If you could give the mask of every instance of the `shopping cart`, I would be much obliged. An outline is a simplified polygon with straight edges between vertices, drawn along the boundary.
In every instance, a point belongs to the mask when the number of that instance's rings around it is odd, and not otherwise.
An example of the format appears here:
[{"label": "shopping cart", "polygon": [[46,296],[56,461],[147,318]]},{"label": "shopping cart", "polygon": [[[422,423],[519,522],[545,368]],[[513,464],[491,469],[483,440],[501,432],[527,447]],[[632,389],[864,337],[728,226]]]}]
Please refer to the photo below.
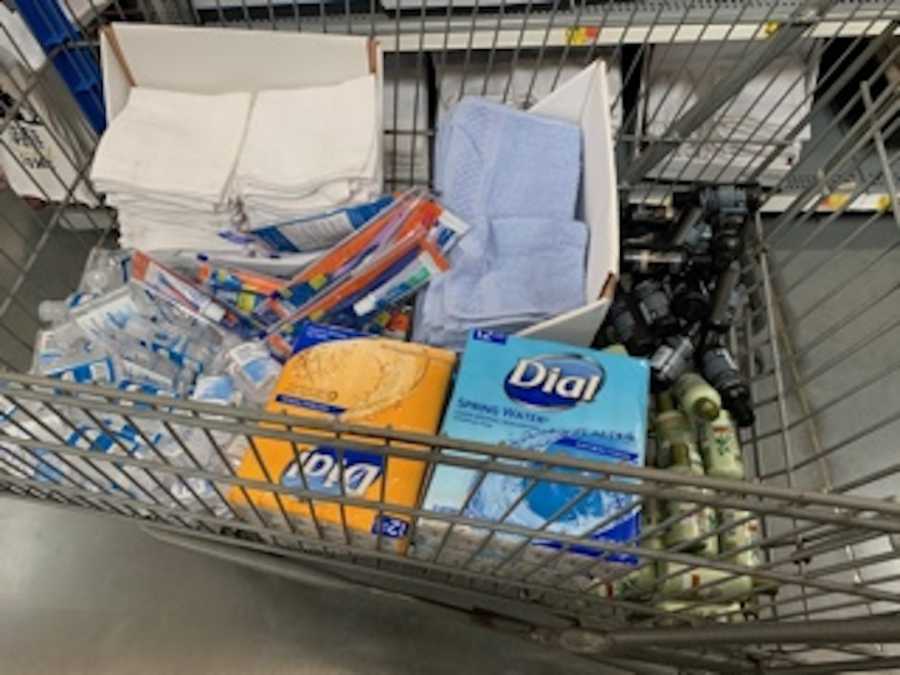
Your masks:
[{"label": "shopping cart", "polygon": [[[399,3],[147,0],[75,3],[19,2],[49,60],[36,66],[23,57],[28,47],[7,25],[2,31],[16,58],[3,60],[2,147],[5,171],[27,176],[15,189],[31,203],[3,194],[0,323],[3,401],[17,408],[0,431],[0,486],[6,495],[132,520],[163,540],[314,583],[379,588],[457,607],[493,626],[601,661],[717,672],[835,672],[900,668],[900,508],[895,438],[900,422],[900,357],[895,346],[900,325],[900,203],[898,199],[900,104],[900,2],[887,0],[594,2],[429,1]],[[83,259],[95,245],[112,245],[116,223],[86,179],[97,120],[87,115],[86,98],[97,97],[93,53],[99,29],[108,21],[143,21],[271,30],[296,30],[374,36],[385,48],[386,180],[392,189],[429,181],[432,132],[444,106],[466,93],[486,94],[526,108],[594,58],[605,58],[619,77],[612,104],[622,202],[668,209],[674,192],[701,182],[760,183],[764,195],[742,270],[753,301],[729,340],[752,387],[757,423],[742,436],[751,481],[737,482],[539,454],[512,448],[274,415],[27,376],[39,300],[61,297],[74,285]],[[334,494],[237,476],[223,456],[227,439],[279,439],[297,449],[320,438],[331,432],[341,472],[343,453],[362,451],[379,457],[423,461],[429,477],[438,465],[519,478],[528,493],[542,480],[566,486],[573,495],[566,508],[605,487],[637,497],[599,526],[663,500],[694,506],[642,531],[638,541],[608,547],[659,569],[648,590],[635,594],[625,582],[632,571],[568,553],[592,540],[553,531],[565,507],[538,528],[424,510],[421,496],[414,508],[348,495],[341,475]],[[670,549],[651,546],[654,535],[708,507],[745,514],[717,525],[719,535],[759,517],[762,533],[742,546],[761,562],[749,568],[732,552],[701,558],[690,540]],[[408,518],[411,541],[429,527],[432,545],[397,551],[379,531],[373,538],[297,515],[284,504],[313,501]],[[750,579],[753,591],[714,615],[664,598],[667,584],[687,582],[693,599],[715,601],[729,585]],[[117,440],[105,455],[71,442],[69,431],[86,418]],[[274,514],[235,507],[228,491],[266,491],[278,507]],[[152,453],[135,457],[107,426],[110,418],[128,425]],[[200,438],[224,458],[220,472],[202,467],[191,451]],[[177,461],[158,448],[154,440],[163,431],[182,448]],[[37,403],[57,417],[61,427],[31,412]],[[558,548],[534,547],[552,532]],[[21,132],[28,123],[40,126],[41,136]],[[47,464],[68,469],[47,476]]]}]

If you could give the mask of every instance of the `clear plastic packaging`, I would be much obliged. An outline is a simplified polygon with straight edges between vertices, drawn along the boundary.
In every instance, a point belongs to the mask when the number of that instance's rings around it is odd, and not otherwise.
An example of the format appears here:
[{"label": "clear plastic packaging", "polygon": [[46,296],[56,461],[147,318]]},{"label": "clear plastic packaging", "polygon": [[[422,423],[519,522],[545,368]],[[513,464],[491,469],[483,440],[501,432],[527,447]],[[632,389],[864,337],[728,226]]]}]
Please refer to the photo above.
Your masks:
[{"label": "clear plastic packaging", "polygon": [[37,374],[44,375],[68,362],[88,357],[97,351],[95,344],[86,336],[74,322],[69,321],[51,328],[39,331],[36,336],[31,372]]},{"label": "clear plastic packaging", "polygon": [[[241,437],[222,431],[212,431],[208,437],[201,428],[184,425],[177,428],[181,444],[172,440],[166,446],[165,452],[172,463],[206,470],[227,475],[239,465],[244,449]],[[189,478],[174,482],[171,493],[191,511],[206,510],[205,505],[218,517],[227,517],[232,509],[222,496],[227,490],[227,486],[217,487],[210,481],[197,478]],[[231,377],[226,374],[198,378],[190,400],[229,407],[240,405],[243,396]],[[181,445],[189,448],[192,456],[188,458]],[[226,418],[209,414],[208,419],[224,419]],[[222,462],[223,457],[229,466],[224,466]],[[214,447],[210,437],[219,448]]]},{"label": "clear plastic packaging", "polygon": [[69,311],[66,301],[62,301],[44,300],[38,306],[38,317],[42,322],[54,325],[62,323],[68,319]]},{"label": "clear plastic packaging", "polygon": [[221,329],[246,337],[258,335],[264,325],[255,320],[231,310],[212,296],[188,277],[171,269],[142,252],[135,252],[132,265],[133,279],[159,298],[164,298],[184,312],[197,319],[205,321]]},{"label": "clear plastic packaging", "polygon": [[119,376],[114,359],[108,354],[100,354],[70,359],[65,359],[54,367],[49,369],[43,374],[49,377],[81,384],[90,384],[107,385],[114,384]]},{"label": "clear plastic packaging", "polygon": [[18,404],[8,406],[3,415],[3,422],[0,433],[16,438],[47,441],[49,445],[62,443],[71,448],[96,453],[95,457],[86,458],[70,455],[56,450],[28,447],[10,442],[4,443],[1,456],[5,464],[11,464],[26,477],[38,481],[74,487],[93,493],[119,492],[143,501],[159,500],[163,491],[144,471],[114,462],[111,456],[124,454],[146,460],[146,445],[133,428],[119,416],[103,415],[92,420],[76,409],[65,409],[68,422],[42,404],[21,400]]},{"label": "clear plastic packaging", "polygon": [[243,342],[229,350],[227,354],[227,371],[248,402],[260,405],[264,405],[280,374],[282,368],[281,364],[272,357],[264,342]]},{"label": "clear plastic packaging", "polygon": [[98,295],[109,292],[125,284],[130,277],[131,252],[127,250],[117,250],[105,249],[97,247],[93,249],[86,262],[79,288],[80,291]]},{"label": "clear plastic packaging", "polygon": [[92,300],[97,296],[93,293],[79,291],[62,300],[45,300],[38,304],[38,317],[40,321],[50,324],[54,326],[68,321],[74,309]]},{"label": "clear plastic packaging", "polygon": [[90,339],[103,346],[122,361],[123,372],[129,379],[154,385],[178,394],[186,393],[199,375],[210,372],[225,344],[224,336],[217,328],[137,284],[130,283],[91,302],[73,312],[73,321]]}]

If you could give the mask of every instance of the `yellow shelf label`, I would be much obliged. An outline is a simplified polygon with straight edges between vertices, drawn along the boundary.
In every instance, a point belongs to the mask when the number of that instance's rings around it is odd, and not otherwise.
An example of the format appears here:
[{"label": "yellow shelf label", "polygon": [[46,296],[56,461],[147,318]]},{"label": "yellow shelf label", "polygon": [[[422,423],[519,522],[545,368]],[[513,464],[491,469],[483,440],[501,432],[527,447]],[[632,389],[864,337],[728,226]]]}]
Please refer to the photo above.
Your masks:
[{"label": "yellow shelf label", "polygon": [[850,196],[848,193],[840,192],[834,192],[825,197],[821,202],[821,206],[826,209],[833,210],[838,210],[845,206],[850,201]]},{"label": "yellow shelf label", "polygon": [[600,33],[600,26],[574,26],[566,29],[566,44],[573,46],[584,46],[595,42]]}]

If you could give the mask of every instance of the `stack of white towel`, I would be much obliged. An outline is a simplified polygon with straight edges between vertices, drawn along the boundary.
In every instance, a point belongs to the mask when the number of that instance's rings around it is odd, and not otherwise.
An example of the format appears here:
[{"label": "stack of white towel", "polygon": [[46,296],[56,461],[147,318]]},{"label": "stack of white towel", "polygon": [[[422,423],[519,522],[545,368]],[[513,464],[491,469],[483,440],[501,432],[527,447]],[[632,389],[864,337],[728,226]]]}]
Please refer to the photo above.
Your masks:
[{"label": "stack of white towel", "polygon": [[107,203],[119,210],[120,245],[148,250],[182,249],[225,251],[242,247],[221,235],[240,225],[260,226],[370,200],[380,192],[379,152],[375,121],[376,92],[374,75],[327,87],[213,95],[198,95],[136,87],[131,90],[127,104],[113,120],[98,146],[90,176],[99,191],[107,194]]},{"label": "stack of white towel", "polygon": [[107,203],[118,209],[121,246],[154,250],[160,248],[204,248],[221,240],[217,233],[230,226],[234,215],[229,208],[229,184],[250,112],[251,94],[243,93],[206,96],[142,88],[132,88],[127,104],[101,138],[94,160],[91,176],[97,189],[107,194]]},{"label": "stack of white towel", "polygon": [[[741,92],[719,110],[668,157],[659,164],[653,174],[669,179],[729,182],[748,179],[757,168],[762,168],[761,181],[771,183],[785,175],[798,161],[803,143],[811,138],[811,129],[808,123],[788,142],[788,136],[810,111],[818,68],[813,46],[801,44],[779,56],[745,85]],[[647,90],[643,114],[644,127],[651,136],[664,136],[674,122],[699,101],[703,101],[742,61],[754,59],[766,45],[737,42],[724,44],[668,45],[655,48],[652,54],[645,83]]]}]

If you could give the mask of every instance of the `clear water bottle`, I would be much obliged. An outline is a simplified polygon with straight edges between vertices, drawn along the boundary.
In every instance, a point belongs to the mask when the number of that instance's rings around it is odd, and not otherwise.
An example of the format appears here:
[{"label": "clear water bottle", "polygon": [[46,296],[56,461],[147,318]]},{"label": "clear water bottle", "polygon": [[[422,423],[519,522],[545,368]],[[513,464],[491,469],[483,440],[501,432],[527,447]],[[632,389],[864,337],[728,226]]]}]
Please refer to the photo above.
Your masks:
[{"label": "clear water bottle", "polygon": [[52,325],[62,324],[69,319],[69,308],[65,300],[56,301],[50,300],[44,300],[38,306],[38,317],[41,322],[48,323]]}]

